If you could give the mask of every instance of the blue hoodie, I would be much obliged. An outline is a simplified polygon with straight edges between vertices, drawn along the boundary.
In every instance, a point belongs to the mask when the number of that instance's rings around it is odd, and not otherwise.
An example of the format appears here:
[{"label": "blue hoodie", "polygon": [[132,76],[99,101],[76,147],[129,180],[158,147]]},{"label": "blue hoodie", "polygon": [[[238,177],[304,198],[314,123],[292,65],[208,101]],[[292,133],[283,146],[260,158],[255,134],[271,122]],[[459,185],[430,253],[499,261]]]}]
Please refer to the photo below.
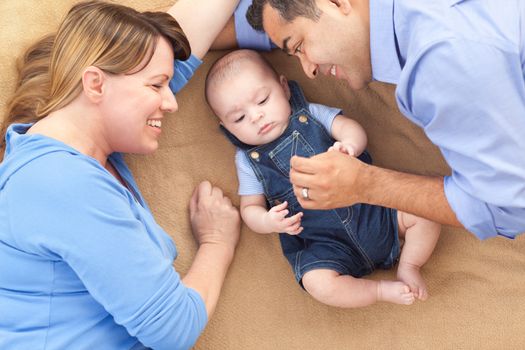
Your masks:
[{"label": "blue hoodie", "polygon": [[127,184],[127,189],[97,161],[56,140],[40,135],[25,135],[30,125],[15,124],[9,127],[6,137],[6,153],[0,171],[0,349],[83,349],[92,348],[127,349],[145,346],[157,349],[186,349],[193,345],[207,322],[207,316],[203,300],[195,291],[184,286],[172,265],[177,253],[172,240],[155,221],[120,154],[112,154],[109,159]]}]

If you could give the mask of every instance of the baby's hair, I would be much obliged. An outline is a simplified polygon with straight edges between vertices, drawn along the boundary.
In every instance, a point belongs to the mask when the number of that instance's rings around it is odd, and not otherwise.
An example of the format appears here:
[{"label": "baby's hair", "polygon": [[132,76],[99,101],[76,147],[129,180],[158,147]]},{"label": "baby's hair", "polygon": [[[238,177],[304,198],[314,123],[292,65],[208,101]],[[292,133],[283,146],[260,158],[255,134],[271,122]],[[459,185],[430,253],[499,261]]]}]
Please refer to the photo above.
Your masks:
[{"label": "baby's hair", "polygon": [[209,102],[209,96],[212,85],[217,84],[226,79],[241,73],[241,64],[243,61],[250,60],[259,64],[270,72],[275,79],[279,79],[279,76],[277,72],[273,67],[262,55],[255,51],[243,49],[244,50],[235,50],[218,59],[213,63],[208,72],[205,81],[205,99],[209,106],[213,109],[213,107]]}]

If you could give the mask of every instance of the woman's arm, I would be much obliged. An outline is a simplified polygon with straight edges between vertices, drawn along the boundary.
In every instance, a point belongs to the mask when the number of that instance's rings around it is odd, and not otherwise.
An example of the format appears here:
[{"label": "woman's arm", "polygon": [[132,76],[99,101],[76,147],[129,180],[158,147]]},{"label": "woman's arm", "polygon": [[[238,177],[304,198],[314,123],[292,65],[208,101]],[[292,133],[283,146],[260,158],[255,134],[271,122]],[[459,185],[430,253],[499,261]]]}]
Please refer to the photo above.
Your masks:
[{"label": "woman's arm", "polygon": [[[234,46],[235,38],[232,15],[239,1],[240,0],[178,0],[168,11],[179,23],[184,31],[190,43],[193,54],[201,60],[211,47],[212,43],[216,42],[215,48],[229,48]],[[218,38],[219,34],[222,35]],[[217,41],[216,39],[222,39]]]},{"label": "woman's arm", "polygon": [[235,20],[232,16],[228,21],[223,29],[212,44],[210,50],[220,50],[233,49],[238,48],[238,45],[236,35]]},{"label": "woman's arm", "polygon": [[197,291],[204,301],[208,317],[212,314],[216,306],[226,274],[234,255],[240,232],[240,218],[239,213],[228,198],[224,196],[220,189],[211,185],[208,181],[203,181],[195,190],[190,202],[190,218],[194,235],[199,245],[195,258],[188,272],[182,281],[187,286]]}]

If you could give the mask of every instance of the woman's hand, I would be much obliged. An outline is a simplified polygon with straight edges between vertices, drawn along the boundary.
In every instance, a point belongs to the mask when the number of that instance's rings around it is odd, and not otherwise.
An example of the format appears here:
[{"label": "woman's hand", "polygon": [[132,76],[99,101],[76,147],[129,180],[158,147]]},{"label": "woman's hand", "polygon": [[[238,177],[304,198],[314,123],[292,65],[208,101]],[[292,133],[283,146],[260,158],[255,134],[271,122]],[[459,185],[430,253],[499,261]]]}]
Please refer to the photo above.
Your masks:
[{"label": "woman's hand", "polygon": [[207,181],[203,181],[194,190],[190,203],[190,218],[194,236],[199,245],[207,244],[211,244],[223,246],[229,249],[233,252],[239,240],[240,224],[240,216],[238,210],[232,204],[230,199],[224,195],[221,189],[213,186]]}]

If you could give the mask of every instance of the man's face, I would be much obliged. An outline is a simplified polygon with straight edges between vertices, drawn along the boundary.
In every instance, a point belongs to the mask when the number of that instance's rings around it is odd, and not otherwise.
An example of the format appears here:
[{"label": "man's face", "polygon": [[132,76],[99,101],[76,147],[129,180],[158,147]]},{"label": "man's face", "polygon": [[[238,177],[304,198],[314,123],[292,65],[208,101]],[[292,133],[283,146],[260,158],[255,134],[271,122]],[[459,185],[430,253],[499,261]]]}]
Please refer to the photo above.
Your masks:
[{"label": "man's face", "polygon": [[340,0],[337,4],[329,0],[318,0],[317,4],[321,12],[320,18],[315,20],[299,16],[290,22],[284,21],[278,12],[268,4],[263,8],[263,27],[273,42],[289,54],[298,57],[307,76],[313,79],[317,73],[329,74],[337,78],[346,80],[352,89],[360,89],[367,85],[372,79],[370,57],[368,14],[361,9],[351,6],[348,0]]}]

